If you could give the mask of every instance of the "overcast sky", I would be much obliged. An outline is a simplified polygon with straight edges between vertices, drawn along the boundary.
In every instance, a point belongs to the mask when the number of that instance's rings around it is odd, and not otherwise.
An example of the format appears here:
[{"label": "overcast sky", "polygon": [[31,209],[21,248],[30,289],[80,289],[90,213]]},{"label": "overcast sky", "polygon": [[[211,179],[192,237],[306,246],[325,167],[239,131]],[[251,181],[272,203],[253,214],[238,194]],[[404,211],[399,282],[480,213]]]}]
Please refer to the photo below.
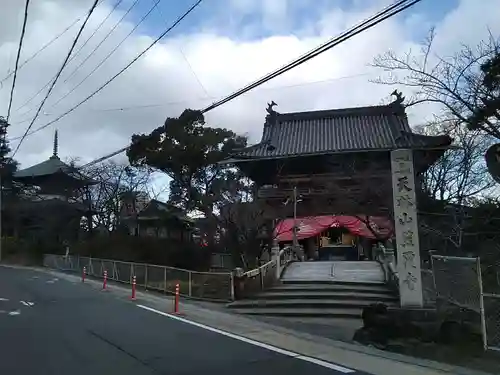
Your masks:
[{"label": "overcast sky", "polygon": [[[163,122],[167,116],[176,116],[187,107],[200,109],[316,46],[377,11],[392,1],[372,0],[204,0],[200,7],[160,43],[105,89],[67,117],[26,139],[16,157],[24,167],[43,160],[51,155],[53,132],[57,128],[59,132],[61,158],[77,157],[85,161],[104,155],[126,145],[134,132],[148,132]],[[377,72],[368,66],[376,55],[387,50],[406,51],[422,40],[431,26],[437,29],[436,52],[446,55],[457,49],[461,43],[475,43],[488,35],[488,27],[496,34],[500,33],[500,0],[423,0],[420,4],[360,35],[308,63],[209,113],[207,119],[209,126],[223,126],[249,135],[253,143],[260,138],[267,102],[274,100],[280,112],[299,111],[379,104],[387,100],[393,88],[370,83],[368,79],[377,77]],[[66,68],[34,126],[38,128],[79,102],[124,66],[192,4],[193,0],[161,0],[158,6],[108,60],[64,100],[58,101],[84,78],[120,42],[157,0],[138,0],[137,4],[96,52],[75,73],[71,74],[113,27],[132,4],[133,0],[123,0],[97,33]],[[58,70],[79,27],[78,23],[20,70],[15,92],[9,139],[23,134],[45,91],[23,107],[19,108],[48,82]],[[93,0],[32,0],[21,62],[87,12]],[[0,80],[13,70],[22,23],[24,0],[1,0],[0,25]],[[81,37],[77,50],[109,13],[118,0],[102,0]],[[2,82],[0,93],[0,115],[6,115],[12,77]],[[411,110],[410,121],[418,125],[433,113],[431,108],[420,107]],[[12,141],[12,148],[16,147],[18,141]]]}]

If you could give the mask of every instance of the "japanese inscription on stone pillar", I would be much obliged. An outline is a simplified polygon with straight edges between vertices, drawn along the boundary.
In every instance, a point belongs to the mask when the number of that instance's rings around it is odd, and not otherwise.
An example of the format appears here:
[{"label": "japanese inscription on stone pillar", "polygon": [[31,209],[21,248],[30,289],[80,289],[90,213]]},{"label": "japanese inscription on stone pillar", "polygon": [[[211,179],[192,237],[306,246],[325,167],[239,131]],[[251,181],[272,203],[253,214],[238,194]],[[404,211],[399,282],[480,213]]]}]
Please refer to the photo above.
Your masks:
[{"label": "japanese inscription on stone pillar", "polygon": [[391,159],[392,181],[396,240],[397,246],[397,268],[399,279],[401,306],[410,306],[421,307],[423,303],[420,259],[419,246],[418,227],[413,160],[412,150],[403,149],[391,151]]}]

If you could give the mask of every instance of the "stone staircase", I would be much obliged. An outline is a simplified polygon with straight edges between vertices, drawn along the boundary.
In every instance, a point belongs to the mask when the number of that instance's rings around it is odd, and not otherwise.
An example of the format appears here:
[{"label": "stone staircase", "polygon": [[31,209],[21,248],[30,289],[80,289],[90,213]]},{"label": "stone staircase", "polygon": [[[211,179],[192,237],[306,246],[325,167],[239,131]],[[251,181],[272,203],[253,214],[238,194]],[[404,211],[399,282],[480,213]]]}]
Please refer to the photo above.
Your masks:
[{"label": "stone staircase", "polygon": [[295,262],[290,264],[285,270],[281,278],[282,281],[305,281],[310,282],[314,281],[327,282],[343,282],[356,283],[385,284],[385,276],[381,266],[378,262],[370,261],[310,261],[308,262]]},{"label": "stone staircase", "polygon": [[390,307],[398,307],[398,296],[384,283],[383,272],[377,262],[297,262],[290,265],[285,271],[279,284],[255,296],[251,299],[239,300],[227,305],[237,313],[256,315],[292,317],[315,317],[360,318],[363,308],[373,303],[381,302],[386,304]]}]

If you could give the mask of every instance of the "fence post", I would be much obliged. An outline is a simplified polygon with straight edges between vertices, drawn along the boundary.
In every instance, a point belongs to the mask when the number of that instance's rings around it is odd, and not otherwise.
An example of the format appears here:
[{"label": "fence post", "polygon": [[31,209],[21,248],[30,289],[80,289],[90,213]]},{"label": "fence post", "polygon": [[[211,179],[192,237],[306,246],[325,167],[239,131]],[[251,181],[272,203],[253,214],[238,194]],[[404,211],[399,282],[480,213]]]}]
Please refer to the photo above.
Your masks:
[{"label": "fence post", "polygon": [[136,300],[136,276],[132,276],[132,289],[131,300]]},{"label": "fence post", "polygon": [[190,271],[188,271],[188,294],[190,298],[192,295],[192,272]]},{"label": "fence post", "polygon": [[164,294],[168,293],[167,292],[167,269],[165,265],[164,267]]},{"label": "fence post", "polygon": [[103,275],[103,283],[102,290],[106,290],[107,286],[107,270],[104,270]]},{"label": "fence post", "polygon": [[147,290],[148,280],[148,265],[146,264],[144,265],[145,271],[145,279],[144,284],[145,290]]},{"label": "fence post", "polygon": [[235,299],[235,290],[234,275],[232,271],[230,274],[230,295],[231,301],[234,301]]},{"label": "fence post", "polygon": [[483,290],[482,277],[480,257],[477,257],[476,260],[477,274],[478,278],[480,305],[481,326],[483,345],[484,350],[488,350],[488,345],[486,328],[486,324],[484,304],[484,295]]},{"label": "fence post", "polygon": [[436,293],[436,299],[438,295],[438,292],[435,275],[434,262],[434,257],[433,253],[430,252],[432,251],[429,251],[430,255],[430,264],[432,272],[433,281],[434,285],[434,289]]},{"label": "fence post", "polygon": [[281,267],[280,262],[280,251],[279,249],[275,252],[276,262],[276,274],[275,276],[276,280],[279,280],[281,275],[280,268]]}]

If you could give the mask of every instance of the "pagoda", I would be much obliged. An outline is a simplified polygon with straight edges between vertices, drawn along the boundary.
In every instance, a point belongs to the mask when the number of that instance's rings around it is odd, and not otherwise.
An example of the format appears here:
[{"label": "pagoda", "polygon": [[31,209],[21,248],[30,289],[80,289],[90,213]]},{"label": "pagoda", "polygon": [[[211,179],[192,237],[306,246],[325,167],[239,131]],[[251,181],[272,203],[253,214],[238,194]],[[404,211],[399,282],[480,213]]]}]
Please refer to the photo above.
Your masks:
[{"label": "pagoda", "polygon": [[74,167],[62,162],[58,155],[58,134],[56,129],[54,136],[53,151],[52,156],[40,163],[18,171],[14,175],[14,179],[24,187],[24,198],[20,203],[20,219],[17,223],[15,232],[21,237],[26,237],[39,240],[47,241],[54,245],[76,240],[79,236],[82,217],[91,219],[92,211],[91,204],[86,200],[82,199],[87,188],[95,182],[85,176]]}]

